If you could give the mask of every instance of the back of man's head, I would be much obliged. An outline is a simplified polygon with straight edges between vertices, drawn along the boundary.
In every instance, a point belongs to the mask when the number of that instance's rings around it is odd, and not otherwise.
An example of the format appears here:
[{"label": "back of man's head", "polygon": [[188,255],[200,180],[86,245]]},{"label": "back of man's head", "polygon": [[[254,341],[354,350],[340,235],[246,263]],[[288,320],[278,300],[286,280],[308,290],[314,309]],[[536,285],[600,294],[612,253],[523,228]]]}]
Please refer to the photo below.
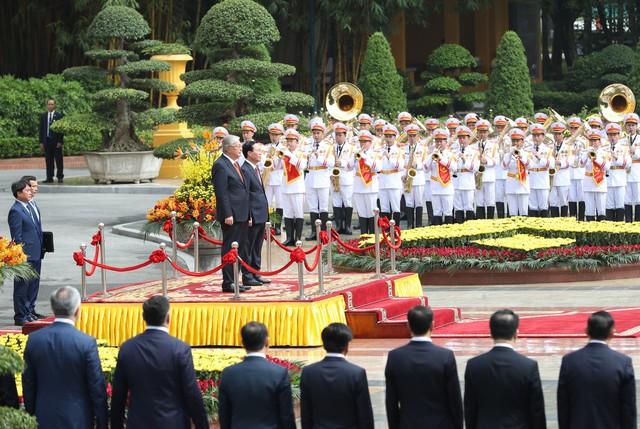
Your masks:
[{"label": "back of man's head", "polygon": [[494,312],[489,321],[491,336],[494,340],[500,339],[501,340],[511,340],[515,338],[519,324],[519,317],[511,309],[505,309]]},{"label": "back of man's head", "polygon": [[81,301],[79,292],[74,288],[70,286],[64,286],[53,292],[50,298],[51,307],[53,312],[56,317],[69,318],[73,317],[78,309]]},{"label": "back of man's head", "polygon": [[248,353],[257,352],[263,349],[266,345],[268,337],[268,332],[267,327],[263,324],[258,322],[252,321],[243,326],[241,330],[242,345]]},{"label": "back of man's head", "polygon": [[424,336],[430,329],[432,325],[434,316],[433,311],[429,308],[422,305],[418,305],[411,308],[407,315],[409,327],[412,333],[417,336]]},{"label": "back of man's head", "polygon": [[608,339],[613,335],[614,323],[613,317],[607,311],[599,311],[592,314],[589,318],[587,324],[587,334],[591,339],[604,341]]},{"label": "back of man's head", "polygon": [[342,323],[332,323],[323,329],[321,336],[324,348],[329,353],[344,353],[347,349],[349,342],[354,338],[351,329],[346,325]]},{"label": "back of man's head", "polygon": [[143,318],[147,325],[152,326],[162,326],[165,322],[170,308],[169,301],[166,297],[159,295],[153,296],[143,303]]}]

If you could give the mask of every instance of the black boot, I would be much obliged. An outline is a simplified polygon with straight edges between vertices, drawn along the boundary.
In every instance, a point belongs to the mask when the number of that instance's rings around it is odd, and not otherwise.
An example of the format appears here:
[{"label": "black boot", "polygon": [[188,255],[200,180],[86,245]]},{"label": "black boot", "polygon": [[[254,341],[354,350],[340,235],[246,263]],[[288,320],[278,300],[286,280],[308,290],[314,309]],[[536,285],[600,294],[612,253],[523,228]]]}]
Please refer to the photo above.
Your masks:
[{"label": "black boot", "polygon": [[567,217],[568,215],[569,210],[569,206],[561,206],[560,209],[560,216],[563,217]]},{"label": "black boot", "polygon": [[399,212],[394,212],[392,215],[393,220],[395,221],[395,225],[399,227],[400,227],[401,215],[401,213]]},{"label": "black boot", "polygon": [[322,231],[326,231],[326,223],[327,225],[329,215],[328,212],[320,212],[319,217],[321,221],[321,229]]},{"label": "black boot", "polygon": [[539,217],[539,212],[540,211],[536,210],[529,209],[528,216],[531,217]]},{"label": "black boot", "polygon": [[592,222],[596,220],[596,217],[594,216],[586,216],[586,221],[588,222]]},{"label": "black boot", "polygon": [[[456,223],[461,224],[464,222],[464,211],[460,210],[456,210],[455,213],[455,217]],[[446,217],[445,218],[446,220]]]},{"label": "black boot", "polygon": [[367,230],[369,234],[374,234],[375,232],[375,218],[373,217],[369,217],[371,218],[366,218],[367,220]]},{"label": "black boot", "polygon": [[548,218],[549,216],[549,211],[547,210],[541,210],[540,213],[540,217],[544,218]]},{"label": "black boot", "polygon": [[[453,224],[453,216],[445,216],[444,219],[444,223],[447,224]],[[459,212],[462,213],[464,212]]]},{"label": "black boot", "polygon": [[550,209],[550,214],[552,218],[556,218],[560,216],[560,212],[559,207],[553,206],[552,206],[548,209]]},{"label": "black boot", "polygon": [[579,202],[578,203],[578,220],[581,221],[585,219],[585,215],[586,209],[585,202],[581,201]]},{"label": "black boot", "polygon": [[597,217],[597,221],[604,221],[606,220],[606,216],[604,215],[598,215]]},{"label": "black boot", "polygon": [[353,207],[345,207],[343,210],[343,226],[344,234],[348,235],[352,235],[351,223],[352,221]]},{"label": "black boot", "polygon": [[442,216],[433,216],[432,223],[433,226],[438,226],[443,224],[442,220]]},{"label": "black boot", "polygon": [[569,216],[573,217],[577,217],[577,202],[569,202]]},{"label": "black boot", "polygon": [[333,210],[334,218],[333,223],[333,227],[337,232],[341,234],[344,233],[343,218],[343,208],[341,207],[334,207]]},{"label": "black boot", "polygon": [[475,214],[473,210],[469,211],[466,211],[465,221],[475,220]]},{"label": "black boot", "polygon": [[302,237],[302,232],[304,224],[304,219],[302,218],[296,218],[295,221],[295,240],[294,245],[295,247],[295,242],[300,241]]},{"label": "black boot", "polygon": [[640,205],[635,205],[634,208],[634,221],[640,221]]},{"label": "black boot", "polygon": [[406,207],[405,210],[405,214],[407,221],[407,229],[411,229],[415,228],[415,212],[413,207]]},{"label": "black boot", "polygon": [[311,230],[309,236],[305,237],[305,241],[314,241],[317,239],[316,232],[316,228],[315,221],[319,218],[319,214],[311,211],[310,216],[311,226]]},{"label": "black boot", "polygon": [[625,205],[624,208],[624,213],[625,221],[629,223],[633,222],[633,206],[629,205]]},{"label": "black boot", "polygon": [[294,231],[294,219],[292,218],[285,218],[284,220],[286,232],[287,232],[287,239],[282,244],[285,246],[294,246],[295,244]]},{"label": "black boot", "polygon": [[275,228],[275,233],[276,235],[280,235],[281,233],[281,223],[282,223],[284,218],[283,215],[283,209],[281,208],[276,208],[276,213],[279,215],[280,221],[279,223],[276,223]]},{"label": "black boot", "polygon": [[619,208],[615,210],[615,220],[616,222],[620,222],[624,221],[625,209],[623,208]]},{"label": "black boot", "polygon": [[605,210],[606,214],[605,219],[609,221],[614,221],[614,215],[615,211],[612,209],[607,209]]},{"label": "black boot", "polygon": [[420,207],[416,207],[415,216],[415,227],[417,228],[421,228],[423,220],[422,221],[423,213],[423,208],[421,205]]},{"label": "black boot", "polygon": [[[478,206],[477,208],[476,206],[475,218],[480,219],[486,219],[486,210],[484,206]],[[467,220],[469,220],[468,213],[467,215]]]},{"label": "black boot", "polygon": [[360,217],[359,220],[360,230],[360,234],[367,234],[368,232],[368,218],[366,218]]},{"label": "black boot", "polygon": [[500,219],[505,218],[505,204],[502,202],[497,202],[496,205],[498,217]]},{"label": "black boot", "polygon": [[426,201],[426,205],[428,218],[428,222],[427,225],[434,224],[434,220],[433,222],[434,217],[433,210],[433,206],[431,201]]},{"label": "black boot", "polygon": [[487,219],[493,220],[494,218],[495,220],[495,207],[493,206],[487,206]]},{"label": "black boot", "polygon": [[381,219],[385,217],[389,220],[391,220],[391,213],[385,212],[380,212],[379,217]]}]

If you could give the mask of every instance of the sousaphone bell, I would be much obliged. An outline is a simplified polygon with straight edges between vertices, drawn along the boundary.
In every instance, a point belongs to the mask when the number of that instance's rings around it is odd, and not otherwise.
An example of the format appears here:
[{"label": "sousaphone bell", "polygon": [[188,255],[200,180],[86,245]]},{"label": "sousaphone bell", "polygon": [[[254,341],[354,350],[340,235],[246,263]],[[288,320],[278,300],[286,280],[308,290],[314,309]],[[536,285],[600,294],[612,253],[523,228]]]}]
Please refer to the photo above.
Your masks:
[{"label": "sousaphone bell", "polygon": [[636,104],[635,97],[632,91],[627,86],[620,84],[611,84],[602,90],[598,98],[599,109],[602,116],[610,122],[621,122],[626,114],[634,112]]},{"label": "sousaphone bell", "polygon": [[329,114],[334,118],[343,122],[348,121],[358,116],[363,106],[363,96],[361,91],[356,85],[346,82],[342,82],[333,86],[328,92],[325,101],[325,106]]}]

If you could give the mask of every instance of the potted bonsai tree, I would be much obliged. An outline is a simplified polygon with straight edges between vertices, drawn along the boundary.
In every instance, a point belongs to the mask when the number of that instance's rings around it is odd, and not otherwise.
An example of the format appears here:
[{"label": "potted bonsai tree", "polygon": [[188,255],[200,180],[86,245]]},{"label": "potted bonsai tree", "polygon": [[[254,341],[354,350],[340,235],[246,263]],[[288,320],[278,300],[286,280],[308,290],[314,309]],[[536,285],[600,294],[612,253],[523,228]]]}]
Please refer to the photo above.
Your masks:
[{"label": "potted bonsai tree", "polygon": [[102,151],[84,153],[91,176],[97,182],[129,181],[152,180],[157,176],[162,160],[154,157],[151,149],[140,140],[135,129],[149,129],[156,125],[175,122],[175,109],[149,109],[149,89],[166,93],[176,92],[176,86],[163,80],[148,77],[154,73],[171,70],[171,65],[167,62],[144,58],[151,55],[168,54],[189,54],[189,49],[184,46],[143,39],[152,31],[143,16],[134,9],[126,6],[107,6],[97,14],[87,30],[87,35],[95,39],[98,47],[84,52],[87,58],[104,65],[104,67],[92,66],[71,67],[63,72],[66,78],[80,80],[109,80],[110,86],[92,93],[93,113],[77,115],[70,115],[55,123],[54,129],[64,134],[78,134],[89,135],[99,132],[102,137]]}]

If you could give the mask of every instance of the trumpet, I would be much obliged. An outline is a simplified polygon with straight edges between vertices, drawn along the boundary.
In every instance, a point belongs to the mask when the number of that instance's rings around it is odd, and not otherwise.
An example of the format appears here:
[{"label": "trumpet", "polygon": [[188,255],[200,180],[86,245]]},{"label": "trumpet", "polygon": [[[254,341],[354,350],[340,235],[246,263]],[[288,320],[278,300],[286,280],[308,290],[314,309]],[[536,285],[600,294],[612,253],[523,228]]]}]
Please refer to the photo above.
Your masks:
[{"label": "trumpet", "polygon": [[356,160],[360,160],[362,158],[362,154],[361,151],[357,151],[354,155],[354,157]]},{"label": "trumpet", "polygon": [[590,148],[588,152],[588,157],[593,160],[594,159],[597,157],[597,153],[595,149],[594,148]]},{"label": "trumpet", "polygon": [[432,160],[436,162],[439,162],[441,156],[440,151],[435,151],[432,155]]},{"label": "trumpet", "polygon": [[519,148],[515,147],[517,148],[514,148],[512,152],[512,156],[516,157],[517,158],[521,157],[520,156],[520,152]]},{"label": "trumpet", "polygon": [[280,150],[277,150],[276,155],[277,156],[282,159],[285,155],[283,150],[282,149],[278,149]]}]

